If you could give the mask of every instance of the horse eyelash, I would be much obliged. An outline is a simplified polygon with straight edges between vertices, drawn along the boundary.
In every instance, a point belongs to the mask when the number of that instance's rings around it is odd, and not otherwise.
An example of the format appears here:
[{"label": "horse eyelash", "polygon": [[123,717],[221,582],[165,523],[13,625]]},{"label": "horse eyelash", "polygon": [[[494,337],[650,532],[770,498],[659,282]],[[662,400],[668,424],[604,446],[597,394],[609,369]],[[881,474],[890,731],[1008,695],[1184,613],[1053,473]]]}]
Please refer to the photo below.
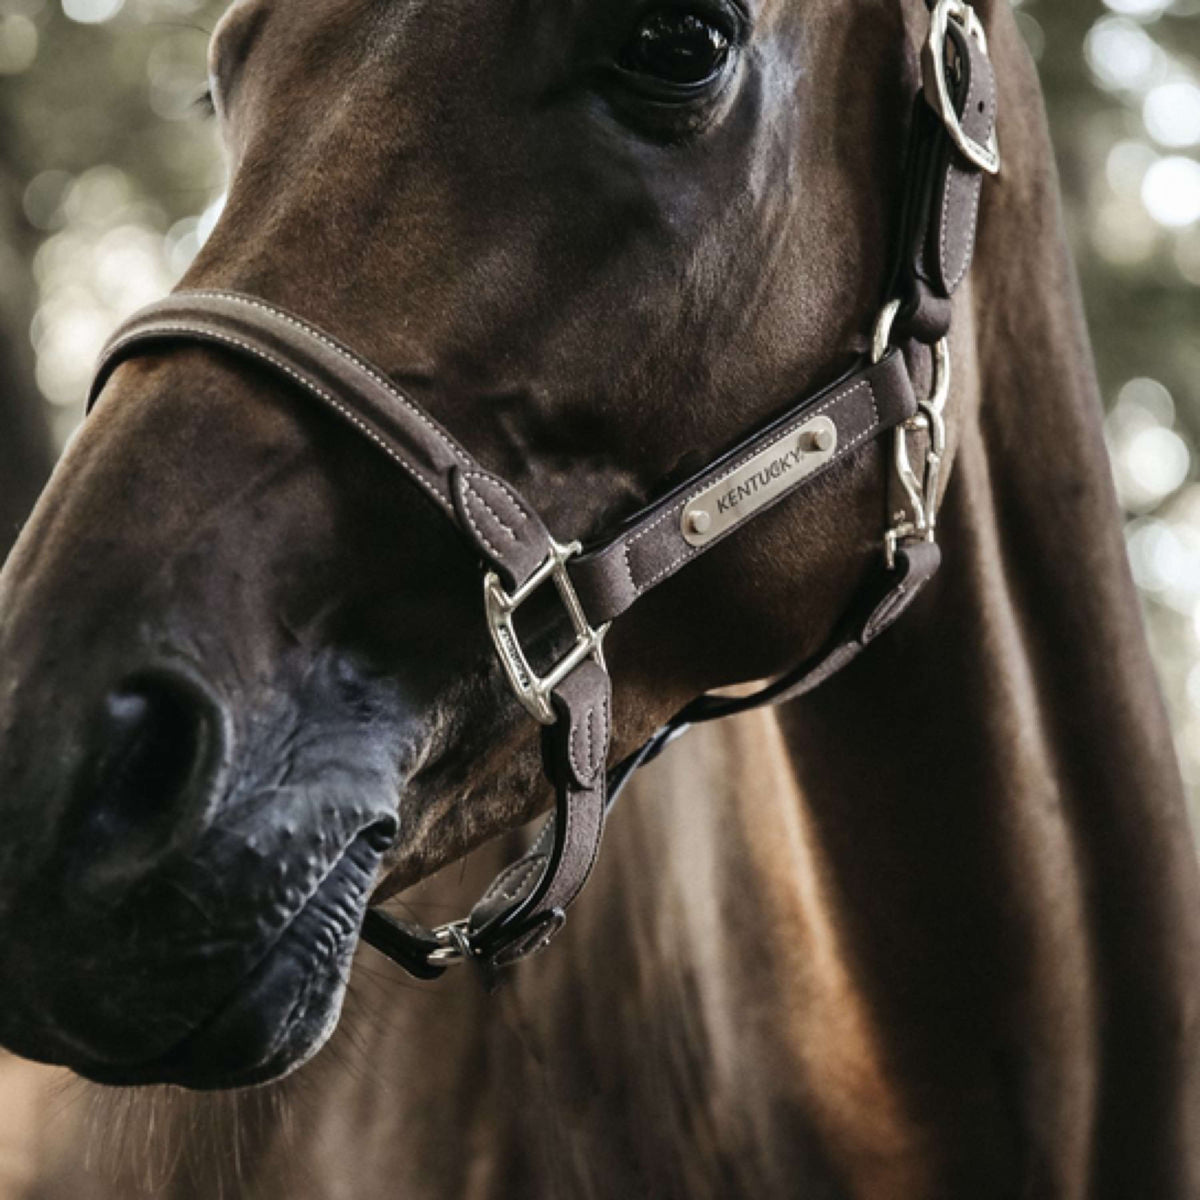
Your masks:
[{"label": "horse eyelash", "polygon": [[205,121],[216,116],[216,108],[213,93],[211,87],[206,87],[193,103],[193,107]]}]

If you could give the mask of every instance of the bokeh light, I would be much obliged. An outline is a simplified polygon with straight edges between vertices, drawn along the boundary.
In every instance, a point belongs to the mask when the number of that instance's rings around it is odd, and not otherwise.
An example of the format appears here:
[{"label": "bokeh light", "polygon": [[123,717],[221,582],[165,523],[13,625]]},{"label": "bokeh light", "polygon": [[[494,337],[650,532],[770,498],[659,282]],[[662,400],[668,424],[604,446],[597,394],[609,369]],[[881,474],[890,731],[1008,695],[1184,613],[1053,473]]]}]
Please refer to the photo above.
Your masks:
[{"label": "bokeh light", "polygon": [[[1126,534],[1131,566],[1144,600],[1147,626],[1173,717],[1183,772],[1192,790],[1194,815],[1200,818],[1200,497],[1193,431],[1200,430],[1200,199],[1200,86],[1195,59],[1185,51],[1184,20],[1194,22],[1200,11],[1194,0],[1105,0],[1107,11],[1093,15],[1084,40],[1085,60],[1095,85],[1112,98],[1104,105],[1074,84],[1064,84],[1059,106],[1050,105],[1060,157],[1064,160],[1068,217],[1089,234],[1090,248],[1076,243],[1103,378],[1108,382],[1109,411],[1106,428],[1118,496],[1130,519]],[[1089,153],[1103,154],[1103,173],[1093,169]]]},{"label": "bokeh light", "polygon": [[1128,19],[1113,17],[1099,20],[1088,33],[1085,45],[1087,59],[1100,85],[1114,91],[1134,91],[1148,87],[1162,78],[1167,71],[1167,60],[1155,41],[1136,23]]},{"label": "bokeh light", "polygon": [[[80,421],[82,398],[98,350],[117,322],[179,281],[215,221],[225,180],[214,125],[195,104],[205,88],[208,34],[226,5],[220,0],[0,0],[0,74],[20,75],[18,131],[30,148],[21,147],[31,165],[15,194],[28,234],[19,246],[7,243],[0,223],[0,280],[30,299],[27,318],[34,373],[57,444],[64,445]],[[0,172],[12,148],[0,146]]]},{"label": "bokeh light", "polygon": [[0,16],[0,75],[16,75],[29,69],[36,60],[39,43],[38,26],[27,16],[18,12]]},{"label": "bokeh light", "polygon": [[1174,148],[1188,147],[1200,142],[1200,86],[1188,78],[1157,85],[1149,91],[1143,104],[1142,115],[1147,130],[1152,137],[1163,146]]},{"label": "bokeh light", "polygon": [[1116,13],[1144,19],[1152,19],[1160,15],[1169,6],[1170,0],[1104,0],[1106,7]]},{"label": "bokeh light", "polygon": [[1148,212],[1159,223],[1167,227],[1182,228],[1200,220],[1200,162],[1181,156],[1171,156],[1157,161],[1148,168],[1142,183],[1142,198]]},{"label": "bokeh light", "polygon": [[69,18],[80,23],[93,24],[104,22],[114,17],[123,6],[124,0],[62,0],[63,13]]}]

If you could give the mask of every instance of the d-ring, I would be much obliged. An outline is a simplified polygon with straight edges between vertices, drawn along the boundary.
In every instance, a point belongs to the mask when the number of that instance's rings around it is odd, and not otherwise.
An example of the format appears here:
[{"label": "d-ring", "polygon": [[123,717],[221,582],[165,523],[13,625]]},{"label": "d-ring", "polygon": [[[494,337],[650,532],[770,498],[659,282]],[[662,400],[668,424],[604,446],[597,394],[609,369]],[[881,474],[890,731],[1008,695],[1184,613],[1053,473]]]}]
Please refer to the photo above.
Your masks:
[{"label": "d-ring", "polygon": [[883,359],[890,345],[892,330],[897,316],[901,308],[901,299],[893,299],[884,306],[877,319],[873,332],[871,354],[871,364],[877,364]]}]

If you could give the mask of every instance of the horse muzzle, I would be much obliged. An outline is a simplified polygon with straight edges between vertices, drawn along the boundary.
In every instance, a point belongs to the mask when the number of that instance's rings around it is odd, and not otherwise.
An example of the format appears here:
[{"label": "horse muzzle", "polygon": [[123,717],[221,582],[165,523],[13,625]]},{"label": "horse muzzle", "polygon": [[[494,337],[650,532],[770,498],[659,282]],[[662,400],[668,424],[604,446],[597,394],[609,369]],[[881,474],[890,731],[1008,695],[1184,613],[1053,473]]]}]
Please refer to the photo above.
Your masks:
[{"label": "horse muzzle", "polygon": [[[382,856],[396,835],[395,779],[364,750],[345,768],[346,722],[322,762],[317,748],[303,763],[276,757],[273,779],[256,778],[257,745],[235,737],[231,709],[199,674],[180,664],[155,664],[130,674],[96,703],[88,721],[62,716],[60,754],[49,753],[31,725],[0,722],[0,776],[24,854],[0,857],[0,904],[7,935],[0,953],[0,1043],[26,1057],[62,1065],[98,1082],[119,1085],[174,1083],[197,1088],[243,1086],[285,1074],[316,1052],[336,1024],[359,928]],[[277,713],[257,725],[274,727],[268,740],[287,746],[298,730]],[[305,721],[304,737],[319,746],[319,722]],[[46,761],[71,764],[53,783]],[[72,725],[86,731],[75,740],[62,730]]]}]

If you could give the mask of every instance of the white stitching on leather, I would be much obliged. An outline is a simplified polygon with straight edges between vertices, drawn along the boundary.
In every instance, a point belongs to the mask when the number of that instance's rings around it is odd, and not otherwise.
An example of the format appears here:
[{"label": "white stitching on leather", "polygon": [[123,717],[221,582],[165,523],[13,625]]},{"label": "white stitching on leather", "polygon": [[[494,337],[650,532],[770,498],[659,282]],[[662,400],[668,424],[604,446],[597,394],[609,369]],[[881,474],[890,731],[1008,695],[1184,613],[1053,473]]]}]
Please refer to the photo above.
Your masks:
[{"label": "white stitching on leather", "polygon": [[[952,293],[959,285],[966,274],[972,258],[977,225],[983,176],[982,172],[976,172],[971,187],[974,193],[971,203],[972,214],[962,262],[959,271],[952,280],[947,280],[947,290]],[[941,267],[943,278],[946,277],[948,222],[947,212],[953,183],[949,176],[944,191],[944,197],[941,242]],[[950,169],[957,171],[956,166]]]},{"label": "white stitching on leather", "polygon": [[574,764],[582,782],[590,782],[594,775],[592,756],[593,725],[595,717],[595,710],[589,705],[582,731],[585,739],[583,750],[584,761],[582,765],[576,761]]},{"label": "white stitching on leather", "polygon": [[518,535],[501,517],[488,502],[480,490],[474,487],[467,481],[471,478],[476,478],[491,483],[491,477],[479,472],[463,472],[464,485],[468,493],[476,497],[482,506],[491,516],[501,528],[514,541],[518,540]]},{"label": "white stitching on leather", "polygon": [[594,780],[597,768],[594,749],[596,712],[594,706],[589,705],[583,730],[586,736],[586,744],[583,749],[587,764],[581,765],[577,751],[575,736],[569,737],[568,750],[571,764],[580,779],[586,781]]},{"label": "white stitching on leather", "polygon": [[[566,897],[560,906],[564,908],[573,900],[589,877],[593,869],[599,854],[601,838],[598,836],[593,839],[592,853],[588,864],[582,875],[581,881],[572,895]],[[601,701],[603,729],[611,729],[610,694],[606,688]],[[600,829],[603,829],[605,815],[603,799],[601,799],[597,819]],[[600,787],[606,786],[603,774],[604,763],[600,762],[598,769]],[[606,739],[603,749],[605,758],[607,758],[608,745]],[[595,790],[598,781],[594,778],[590,790]]]},{"label": "white stitching on leather", "polygon": [[[940,269],[947,286],[947,291],[952,292],[958,287],[966,273],[973,253],[978,217],[983,173],[976,169],[971,187],[974,193],[971,203],[972,215],[962,263],[958,272],[952,281],[947,279],[948,212],[955,176],[963,174],[952,158],[943,190],[943,199],[940,242]],[[964,114],[970,111],[975,96],[978,74],[972,70],[968,92],[963,109]],[[989,105],[990,109],[988,127],[993,124],[998,100],[994,86]]]},{"label": "white stitching on leather", "polygon": [[516,533],[505,523],[488,503],[480,491],[470,484],[468,476],[473,473],[476,478],[484,479],[488,477],[477,472],[471,473],[463,473],[463,486],[468,495],[467,501],[463,506],[464,513],[471,528],[479,540],[497,560],[502,560],[502,552],[495,546],[482,529],[471,510],[469,497],[474,496],[514,543],[519,541]]},{"label": "white stitching on leather", "polygon": [[[464,515],[471,529],[477,538],[493,557],[498,560],[502,557],[500,550],[492,542],[483,530],[472,512],[469,500],[463,506]],[[471,485],[463,483],[469,495],[479,495]]]},{"label": "white stitching on leather", "polygon": [[549,837],[550,833],[553,828],[553,822],[547,821],[540,831],[536,840],[528,853],[535,853],[540,851],[541,846]]},{"label": "white stitching on leather", "polygon": [[[526,884],[533,875],[545,865],[546,855],[539,855],[529,861],[518,877],[508,881],[509,889],[499,892],[500,897],[508,902],[520,898]],[[514,864],[515,869],[521,864]]]},{"label": "white stitching on leather", "polygon": [[[774,443],[749,449],[741,456],[720,476],[703,484],[681,501],[672,506],[650,525],[633,536],[623,545],[623,555],[627,572],[635,591],[639,595],[667,576],[690,558],[723,538],[725,534],[701,547],[686,545],[682,552],[652,577],[638,584],[634,575],[630,555],[632,546],[667,520],[674,519],[699,495],[729,478],[746,463],[771,445],[783,440],[801,426],[821,415],[833,406],[848,400],[855,392],[865,387],[868,392],[875,425],[880,419],[874,389],[870,380],[865,379],[831,397],[815,410],[800,415],[776,436]],[[832,458],[811,474],[797,481],[797,485],[817,477],[861,442],[871,433],[870,424],[856,437],[838,449]],[[733,525],[726,533],[732,532],[738,525]],[[789,493],[785,492],[778,499]]]},{"label": "white stitching on leather", "polygon": [[489,473],[478,471],[466,472],[484,480],[499,489],[511,502],[521,519],[527,522],[532,522],[534,518],[516,492],[502,479]]},{"label": "white stitching on leather", "polygon": [[[155,320],[151,330],[151,334],[164,332],[189,334],[200,339],[229,345],[268,364],[292,379],[304,389],[333,408],[386,453],[445,509],[453,516],[453,508],[448,496],[444,495],[436,481],[399,454],[368,424],[329,393],[278,358],[254,344],[233,336],[195,325]],[[110,345],[98,374],[120,357],[120,352],[126,346],[145,337],[141,331],[134,330]]]},{"label": "white stitching on leather", "polygon": [[363,359],[321,330],[290,314],[262,301],[236,293],[217,290],[197,290],[178,293],[180,299],[190,296],[231,302],[263,311],[293,326],[324,345],[345,360],[365,373],[423,423],[445,447],[461,462],[470,466],[472,461],[467,453],[419,407]]},{"label": "white stitching on leather", "polygon": [[[548,856],[541,848],[553,827],[553,821],[549,821],[544,824],[535,841],[521,858],[507,868],[495,879],[480,903],[482,905],[495,899],[514,900],[518,898],[521,890],[534,870],[543,866]],[[507,885],[511,885],[511,891],[504,890]],[[519,872],[521,878],[515,878]]]}]

